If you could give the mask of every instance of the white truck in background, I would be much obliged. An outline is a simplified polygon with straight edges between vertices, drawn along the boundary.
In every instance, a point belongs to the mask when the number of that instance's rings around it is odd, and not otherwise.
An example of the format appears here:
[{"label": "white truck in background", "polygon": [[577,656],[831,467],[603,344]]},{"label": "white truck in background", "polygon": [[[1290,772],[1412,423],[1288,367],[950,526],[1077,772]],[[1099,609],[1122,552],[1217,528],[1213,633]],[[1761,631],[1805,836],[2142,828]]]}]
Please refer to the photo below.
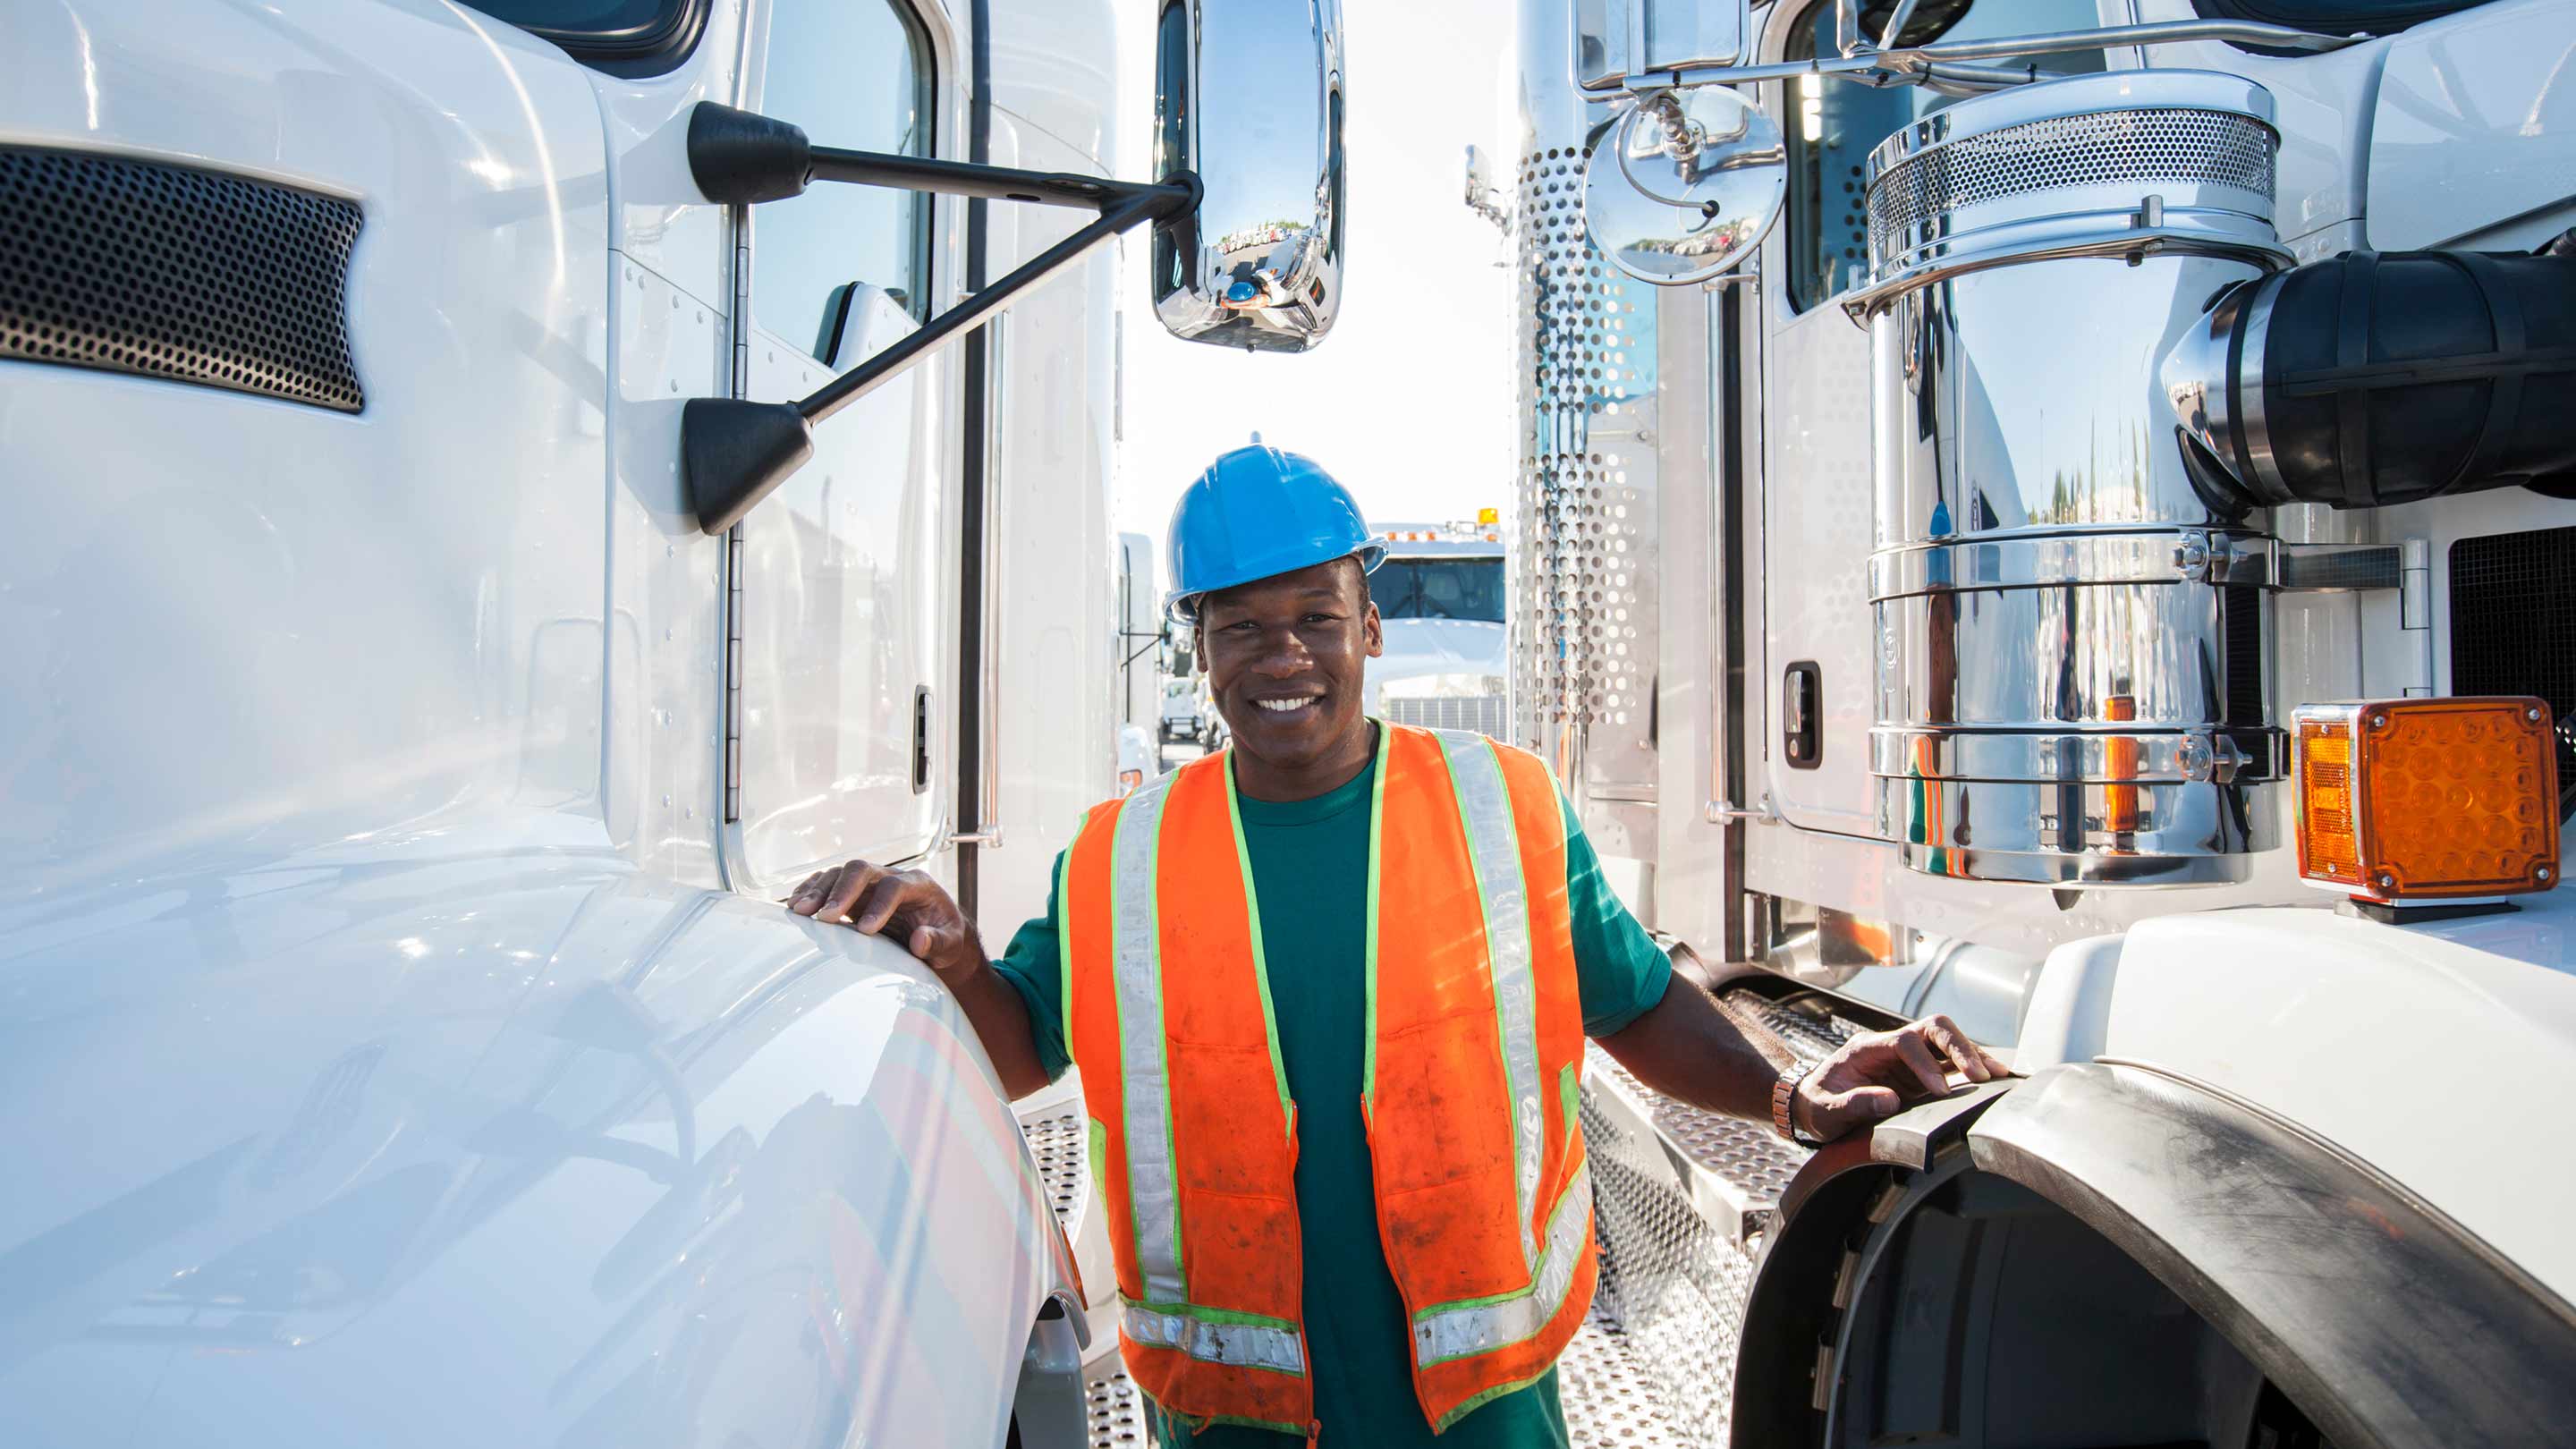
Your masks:
[{"label": "white truck in background", "polygon": [[1115,648],[1118,710],[1119,785],[1123,793],[1159,772],[1160,697],[1158,693],[1160,661],[1167,646],[1156,563],[1156,544],[1148,535],[1126,532],[1117,535],[1118,559]]},{"label": "white truck in background", "polygon": [[[1114,233],[1152,225],[1155,314],[1177,335],[1295,352],[1329,326],[1340,230],[1338,15],[1270,0],[1173,0],[1151,12],[1161,53],[1151,147],[1119,115],[1112,6],[1015,0],[483,0],[129,6],[0,0],[0,469],[17,513],[0,547],[0,1208],[0,1438],[14,1446],[464,1444],[813,1446],[1082,1444],[1084,1312],[1111,1295],[1077,1133],[1017,1122],[955,1001],[894,944],[791,917],[776,902],[810,870],[857,856],[936,872],[997,937],[1042,906],[1054,853],[1117,771],[1112,480]],[[1258,217],[1307,217],[1245,277],[1202,242]],[[1226,305],[1236,288],[1298,291],[1296,308]]]},{"label": "white truck in background", "polygon": [[1761,1449],[1877,1445],[2501,1446],[2567,1443],[2576,1420],[2576,1179],[2558,1103],[2576,1070],[2576,897],[2556,886],[2559,835],[2576,797],[2576,102],[2576,9],[2556,0],[1523,0],[1520,143],[1507,198],[1520,278],[1523,477],[1515,513],[1515,737],[1554,759],[1613,880],[1696,979],[1807,1060],[1855,1030],[1941,1011],[2010,1056],[2027,1079],[1934,1102],[1814,1155],[1644,1091],[1597,1055],[1585,1089],[1609,1352],[1568,1358],[1566,1401],[1621,1390],[1661,1442]]},{"label": "white truck in background", "polygon": [[1506,556],[1498,511],[1487,509],[1477,522],[1445,524],[1382,522],[1374,524],[1388,552],[1371,579],[1371,596],[1382,621],[1384,653],[1367,666],[1364,688],[1368,711],[1393,722],[1431,728],[1457,728],[1507,739],[1509,714],[1505,692],[1508,670]]}]

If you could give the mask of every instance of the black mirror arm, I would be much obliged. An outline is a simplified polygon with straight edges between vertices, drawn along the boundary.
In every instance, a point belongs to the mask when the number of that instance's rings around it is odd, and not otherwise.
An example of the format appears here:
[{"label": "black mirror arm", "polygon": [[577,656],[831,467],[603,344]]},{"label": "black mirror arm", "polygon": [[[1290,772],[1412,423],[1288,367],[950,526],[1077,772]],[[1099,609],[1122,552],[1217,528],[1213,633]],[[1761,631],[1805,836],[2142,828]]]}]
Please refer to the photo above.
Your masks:
[{"label": "black mirror arm", "polygon": [[1081,258],[1097,245],[1136,226],[1186,215],[1197,206],[1203,187],[1186,171],[1150,184],[810,146],[795,126],[713,103],[700,103],[692,117],[688,140],[691,168],[701,191],[714,201],[744,205],[798,195],[815,179],[999,199],[1096,207],[1100,217],[799,401],[771,403],[701,397],[684,405],[681,434],[683,484],[702,532],[720,536],[812,456],[812,427],[870,392],[909,365],[991,319],[1025,291]]}]

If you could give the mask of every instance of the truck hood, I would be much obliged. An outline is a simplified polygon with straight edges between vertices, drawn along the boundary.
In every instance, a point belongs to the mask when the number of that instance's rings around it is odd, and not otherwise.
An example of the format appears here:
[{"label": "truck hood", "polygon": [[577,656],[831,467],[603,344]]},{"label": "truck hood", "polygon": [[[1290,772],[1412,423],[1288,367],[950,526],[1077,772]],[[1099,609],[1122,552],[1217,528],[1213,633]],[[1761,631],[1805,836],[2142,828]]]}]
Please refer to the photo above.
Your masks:
[{"label": "truck hood", "polygon": [[[1050,1212],[983,1056],[948,993],[886,943],[795,919],[773,904],[647,879],[603,845],[594,821],[530,814],[22,901],[0,911],[0,1149],[0,1418],[31,1443],[349,1444],[401,1437],[427,1443],[994,1442],[1054,1243]],[[898,1386],[913,1373],[940,1380],[944,1414]]]},{"label": "truck hood", "polygon": [[1393,681],[1422,679],[1427,676],[1452,675],[1476,678],[1500,677],[1508,673],[1508,647],[1505,626],[1491,622],[1436,619],[1399,619],[1383,621],[1384,654],[1368,663],[1365,677],[1369,697],[1374,701],[1383,685]]}]

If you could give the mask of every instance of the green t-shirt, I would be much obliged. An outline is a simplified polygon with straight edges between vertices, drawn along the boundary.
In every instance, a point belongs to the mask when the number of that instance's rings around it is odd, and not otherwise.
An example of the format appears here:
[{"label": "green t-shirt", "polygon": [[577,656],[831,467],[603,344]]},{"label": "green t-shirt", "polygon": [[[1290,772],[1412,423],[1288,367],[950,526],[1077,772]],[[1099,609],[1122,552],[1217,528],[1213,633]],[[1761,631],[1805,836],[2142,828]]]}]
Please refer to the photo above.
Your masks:
[{"label": "green t-shirt", "polygon": [[[1528,1387],[1481,1405],[1434,1439],[1412,1386],[1406,1315],[1383,1253],[1376,1222],[1372,1167],[1359,1106],[1364,1056],[1364,958],[1371,771],[1320,797],[1291,803],[1239,799],[1288,1090],[1299,1106],[1295,1190],[1304,1243],[1304,1314],[1323,1445],[1345,1449],[1564,1449],[1568,1441],[1553,1371]],[[1671,972],[1666,957],[1609,888],[1569,808],[1567,861],[1573,944],[1586,1031],[1597,1038],[1620,1030],[1660,1001]],[[1056,900],[1044,916],[1021,927],[997,967],[1027,1005],[1040,1059],[1052,1078],[1071,1064],[1063,1036]],[[1220,1424],[1194,1436],[1157,1412],[1159,1442],[1175,1449],[1283,1449],[1296,1441],[1265,1430]]]}]

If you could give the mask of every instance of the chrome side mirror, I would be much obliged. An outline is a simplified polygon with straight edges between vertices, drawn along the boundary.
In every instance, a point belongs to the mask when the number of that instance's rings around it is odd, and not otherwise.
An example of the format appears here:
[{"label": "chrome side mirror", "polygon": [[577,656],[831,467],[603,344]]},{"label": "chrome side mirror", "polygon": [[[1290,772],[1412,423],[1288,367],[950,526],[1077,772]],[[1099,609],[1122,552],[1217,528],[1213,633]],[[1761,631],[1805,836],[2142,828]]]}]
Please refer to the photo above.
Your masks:
[{"label": "chrome side mirror", "polygon": [[1157,315],[1174,337],[1250,350],[1296,352],[1316,346],[1329,331],[1341,300],[1344,190],[1342,43],[1339,0],[1164,0],[1157,19],[1155,175],[1186,172],[1199,178],[1204,193],[1196,211],[1158,225],[1152,242],[1152,296]]},{"label": "chrome side mirror", "polygon": [[1575,0],[1573,11],[1576,82],[1585,91],[1618,90],[1629,78],[1691,67],[1740,65],[1746,58],[1751,34],[1751,0]]},{"label": "chrome side mirror", "polygon": [[1592,242],[1620,272],[1649,283],[1668,286],[1707,282],[1749,261],[1785,207],[1788,165],[1782,131],[1757,105],[1729,86],[1707,85],[1684,91],[1659,91],[1639,98],[1617,124],[1605,127],[1586,162],[1583,211]]}]

